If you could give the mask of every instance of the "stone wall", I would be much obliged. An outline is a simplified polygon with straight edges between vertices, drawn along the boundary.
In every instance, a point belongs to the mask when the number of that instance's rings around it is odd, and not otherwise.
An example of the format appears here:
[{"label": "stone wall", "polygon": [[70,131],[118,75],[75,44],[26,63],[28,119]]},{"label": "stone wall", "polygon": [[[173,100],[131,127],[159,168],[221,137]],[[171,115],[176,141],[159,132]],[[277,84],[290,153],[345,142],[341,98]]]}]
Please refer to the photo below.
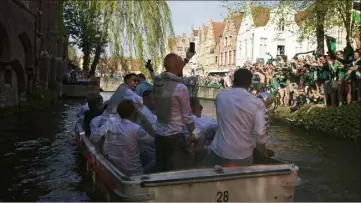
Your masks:
[{"label": "stone wall", "polygon": [[70,97],[86,97],[88,94],[93,93],[99,93],[100,91],[99,86],[87,85],[62,85],[62,92],[63,96]]},{"label": "stone wall", "polygon": [[96,77],[92,83],[87,85],[67,85],[63,84],[61,87],[61,90],[62,96],[71,97],[86,97],[88,94],[93,93],[99,93],[100,91],[100,78]]},{"label": "stone wall", "polygon": [[[221,89],[212,87],[198,86],[197,91],[197,97],[202,98],[200,99],[214,100],[217,94],[221,91],[223,90]],[[189,88],[190,90],[191,93],[191,88]]]},{"label": "stone wall", "polygon": [[[189,91],[191,95],[192,96],[196,96],[202,99],[214,100],[216,96],[222,89],[211,87],[200,86],[196,87],[192,86],[188,86]],[[101,78],[100,81],[100,88],[104,91],[115,91],[117,88],[123,81],[122,79],[106,78]]]},{"label": "stone wall", "polygon": [[123,79],[121,78],[116,78],[118,79],[112,78],[108,78],[102,77],[100,80],[100,88],[104,91],[116,91],[117,87],[122,83],[123,83]]},{"label": "stone wall", "polygon": [[[4,70],[0,70],[0,108],[11,107],[16,106],[19,104],[18,85],[17,76],[15,72],[10,68],[8,68]],[[4,78],[6,77],[7,79]]]},{"label": "stone wall", "polygon": [[[56,88],[61,95],[61,83],[63,67],[67,65],[67,48],[68,36],[64,33],[63,40],[58,40],[59,35],[57,28],[58,11],[57,7],[59,0],[46,1],[38,0],[29,1],[11,0],[0,0],[0,71],[4,71],[4,68],[10,67],[14,73],[16,85],[6,85],[1,87],[0,92],[2,102],[0,106],[15,106],[19,105],[20,95],[26,96],[39,90],[46,90],[49,88]],[[10,90],[16,87],[16,91]]]}]

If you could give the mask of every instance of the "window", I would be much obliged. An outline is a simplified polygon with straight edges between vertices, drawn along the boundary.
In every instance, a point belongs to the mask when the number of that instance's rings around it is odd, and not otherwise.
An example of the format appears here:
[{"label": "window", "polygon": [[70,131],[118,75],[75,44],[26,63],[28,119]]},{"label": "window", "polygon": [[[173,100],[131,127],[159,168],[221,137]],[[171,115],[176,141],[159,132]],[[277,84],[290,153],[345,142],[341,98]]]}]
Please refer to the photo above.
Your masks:
[{"label": "window", "polygon": [[212,54],[210,57],[210,64],[214,64],[214,56]]},{"label": "window", "polygon": [[181,47],[177,47],[177,51],[179,52],[183,51],[183,48]]},{"label": "window", "polygon": [[231,64],[232,62],[232,54],[230,50],[229,53],[229,59],[228,64]]},{"label": "window", "polygon": [[12,70],[8,69],[6,71],[5,69],[4,76],[4,85],[6,85],[11,86],[12,84]]},{"label": "window", "polygon": [[215,59],[215,63],[218,64],[218,56],[216,56]]},{"label": "window", "polygon": [[224,45],[225,46],[227,46],[227,42],[228,38],[226,37],[225,36]]},{"label": "window", "polygon": [[337,41],[342,41],[343,37],[341,36],[343,36],[342,29],[338,29],[338,32]]},{"label": "window", "polygon": [[284,31],[285,23],[284,17],[283,19],[282,17],[279,21],[279,25],[278,29],[281,31]]},{"label": "window", "polygon": [[245,52],[244,57],[248,57],[248,42],[246,38],[245,43],[245,47],[244,52],[245,50],[244,54]]},{"label": "window", "polygon": [[298,42],[296,42],[296,53],[298,53],[302,52],[302,43]]},{"label": "window", "polygon": [[267,50],[267,38],[260,38],[259,54],[259,57],[262,58],[266,56]]},{"label": "window", "polygon": [[221,64],[226,65],[226,53],[223,53],[223,57],[224,55],[223,59],[223,63]]},{"label": "window", "polygon": [[233,59],[232,64],[235,64],[236,58],[236,52],[237,51],[233,50]]},{"label": "window", "polygon": [[232,40],[232,36],[229,36],[229,41],[228,45],[231,46],[232,41],[230,40]]},{"label": "window", "polygon": [[227,52],[224,53],[225,57],[225,61],[224,65],[228,64],[228,59]]},{"label": "window", "polygon": [[285,53],[285,46],[283,45],[278,45],[277,48],[277,55],[284,55]]}]

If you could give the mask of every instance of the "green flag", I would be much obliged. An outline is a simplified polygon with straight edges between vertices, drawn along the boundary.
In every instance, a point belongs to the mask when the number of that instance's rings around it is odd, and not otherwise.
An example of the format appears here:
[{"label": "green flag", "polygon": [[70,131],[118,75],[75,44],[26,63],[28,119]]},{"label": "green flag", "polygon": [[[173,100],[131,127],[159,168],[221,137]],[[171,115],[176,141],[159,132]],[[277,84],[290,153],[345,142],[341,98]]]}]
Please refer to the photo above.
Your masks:
[{"label": "green flag", "polygon": [[336,56],[336,39],[332,37],[326,35],[325,38],[326,36],[326,41],[329,54],[332,58],[335,58]]},{"label": "green flag", "polygon": [[352,10],[352,22],[356,23],[360,23],[361,19],[360,21],[361,17],[360,18],[361,15],[360,14],[361,12],[357,10]]}]

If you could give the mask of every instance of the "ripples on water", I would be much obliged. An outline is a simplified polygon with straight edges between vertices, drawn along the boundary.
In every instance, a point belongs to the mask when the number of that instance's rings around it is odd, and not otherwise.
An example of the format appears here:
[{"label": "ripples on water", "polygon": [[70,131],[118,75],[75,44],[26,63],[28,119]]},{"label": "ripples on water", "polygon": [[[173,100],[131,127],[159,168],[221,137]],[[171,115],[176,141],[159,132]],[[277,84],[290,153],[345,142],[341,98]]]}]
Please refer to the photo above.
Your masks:
[{"label": "ripples on water", "polygon": [[[34,112],[26,112],[10,116],[0,117],[0,201],[105,201],[100,193],[94,190],[91,183],[91,177],[86,173],[84,161],[76,146],[73,131],[76,120],[76,113],[80,103],[75,101],[64,101],[51,109]],[[324,136],[316,136],[274,121],[270,130],[270,147],[276,151],[276,158],[295,163],[300,167],[300,174],[303,184],[298,187],[296,192],[295,201],[360,201],[360,148],[358,143],[340,142]],[[204,113],[213,116],[215,115],[213,102],[203,101]],[[105,94],[103,100],[109,99],[109,94]]]}]

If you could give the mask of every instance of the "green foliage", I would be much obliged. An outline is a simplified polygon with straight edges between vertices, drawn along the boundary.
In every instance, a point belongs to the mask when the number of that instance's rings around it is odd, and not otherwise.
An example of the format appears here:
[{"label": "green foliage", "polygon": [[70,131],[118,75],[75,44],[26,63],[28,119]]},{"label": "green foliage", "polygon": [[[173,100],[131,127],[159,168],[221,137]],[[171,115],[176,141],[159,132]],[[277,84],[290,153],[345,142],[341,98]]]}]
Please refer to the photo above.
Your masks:
[{"label": "green foliage", "polygon": [[[251,15],[255,16],[254,9],[252,13],[252,8],[261,6],[262,7],[276,8],[272,11],[277,15],[277,19],[286,19],[281,23],[284,23],[284,27],[290,27],[290,26],[296,18],[288,18],[289,14],[294,15],[292,10],[299,11],[303,11],[307,15],[302,16],[303,23],[299,30],[293,30],[300,35],[299,41],[315,37],[317,38],[317,48],[318,52],[324,52],[324,37],[325,33],[332,32],[331,28],[340,27],[345,28],[347,34],[346,41],[350,44],[352,37],[354,37],[358,29],[356,24],[351,22],[351,18],[352,0],[326,0],[328,1],[320,0],[281,0],[283,1],[270,3],[266,1],[239,2],[229,1],[224,1],[225,6],[231,11],[245,11],[245,16]],[[273,22],[279,25],[280,21],[278,20]],[[300,21],[296,23],[300,26]],[[300,16],[296,17],[300,19]]]},{"label": "green foliage", "polygon": [[75,48],[71,45],[69,43],[68,48],[68,57],[69,61],[73,61],[77,59],[77,56]]},{"label": "green foliage", "polygon": [[[112,55],[119,58],[127,56],[136,59],[142,63],[140,67],[144,67],[144,61],[149,58],[156,62],[158,57],[163,57],[166,49],[167,41],[170,37],[174,36],[170,10],[165,0],[155,1],[144,1],[108,0],[100,1],[92,0],[86,1],[70,0],[65,3],[65,21],[71,35],[74,40],[74,44],[81,48],[84,54],[84,60],[83,69],[87,70],[90,64],[90,56],[94,54],[94,58],[91,72],[96,67],[101,56],[104,52],[105,47],[109,45]],[[145,70],[141,69],[142,73]],[[157,66],[160,64],[153,64]]]},{"label": "green foliage", "polygon": [[315,130],[326,133],[332,136],[340,138],[357,140],[361,138],[361,103],[360,102],[356,103],[352,103],[352,104],[339,107],[333,107],[323,108],[317,107],[310,109],[310,105],[306,105],[299,110],[294,116],[297,124],[303,126],[308,129]]}]

